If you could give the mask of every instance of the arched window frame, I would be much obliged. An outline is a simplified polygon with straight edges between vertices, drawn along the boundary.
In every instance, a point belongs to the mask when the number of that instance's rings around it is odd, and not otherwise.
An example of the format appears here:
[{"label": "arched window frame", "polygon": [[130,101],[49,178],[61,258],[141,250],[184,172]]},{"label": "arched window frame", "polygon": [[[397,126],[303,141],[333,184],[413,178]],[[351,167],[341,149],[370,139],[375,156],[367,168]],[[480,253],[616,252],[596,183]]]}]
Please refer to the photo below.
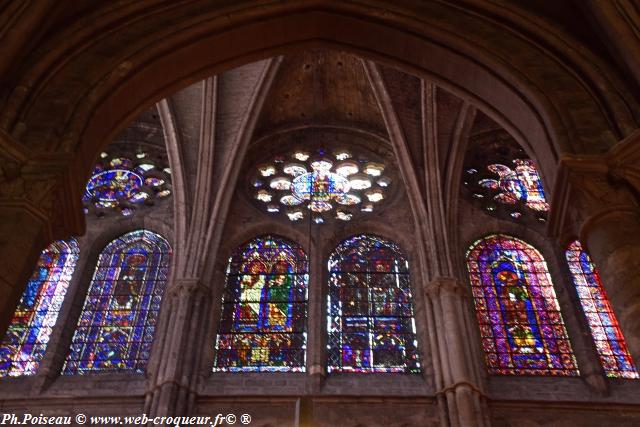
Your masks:
[{"label": "arched window frame", "polygon": [[80,252],[78,242],[74,237],[66,241],[59,240],[52,243],[42,252],[32,275],[13,315],[6,334],[0,346],[0,377],[35,375],[44,357],[53,329],[56,325],[70,283],[76,267]]},{"label": "arched window frame", "polygon": [[[221,303],[220,320],[216,337],[213,372],[306,372],[307,343],[309,268],[309,257],[300,244],[288,238],[273,234],[265,234],[256,237],[236,247],[229,258],[225,272],[225,282]],[[278,254],[265,252],[268,259],[260,261],[273,264],[264,271],[249,273],[244,269],[252,267],[247,261],[247,257],[260,258],[261,244],[278,248],[281,254],[289,255],[293,260],[287,274],[274,273],[272,269],[278,267],[277,258]],[[258,295],[260,307],[257,314],[259,318],[254,325],[248,317],[243,323],[241,316],[251,310],[250,303],[243,307],[243,301],[252,302],[243,298],[252,296],[250,290],[241,288],[242,283],[253,278],[264,283]],[[273,300],[271,292],[274,281],[288,280],[282,276],[288,276],[291,284],[287,301]],[[271,307],[276,304],[287,304],[287,315],[284,325],[271,324]],[[284,352],[270,345],[289,341]],[[270,337],[268,342],[257,339],[260,334]],[[278,352],[286,357],[282,360],[278,360]],[[253,345],[267,343],[267,347],[260,347]]]},{"label": "arched window frame", "polygon": [[[399,246],[392,241],[372,234],[358,234],[345,239],[336,246],[329,255],[327,264],[328,270],[327,321],[327,372],[382,373],[421,373],[421,364],[419,354],[408,258]],[[353,349],[345,349],[345,334],[342,324],[343,318],[348,317],[343,315],[341,296],[339,283],[341,275],[346,274],[353,278],[361,273],[369,276],[378,273],[392,275],[405,297],[402,315],[373,316],[368,309],[368,301],[365,303],[367,315],[350,316],[367,319],[366,332],[369,344],[362,354],[367,357],[369,363],[358,366],[351,364],[345,364],[345,350],[347,355],[354,355]],[[396,334],[396,338],[404,334],[403,345],[399,345],[403,351],[403,364],[376,364],[373,353],[386,351],[391,354],[391,350],[375,350],[373,342],[376,328],[376,319],[386,319],[391,326],[394,320],[402,320],[397,326],[404,331]],[[382,271],[379,267],[384,267],[383,260],[369,259],[359,259],[365,263],[364,268],[344,268],[344,264],[340,262],[339,256],[351,248],[357,251],[359,242],[370,243],[375,241],[395,255],[396,272]],[[368,300],[376,288],[371,286],[367,277],[366,287]],[[356,241],[356,245],[350,244]]]},{"label": "arched window frame", "polygon": [[[80,375],[92,373],[123,373],[144,374],[148,362],[163,295],[168,283],[172,250],[168,241],[161,234],[145,229],[136,229],[122,234],[107,243],[98,254],[95,264],[86,266],[93,271],[62,370],[62,375]],[[119,362],[111,363],[108,358],[100,358],[98,352],[109,352],[112,343],[97,342],[102,339],[108,339],[109,329],[116,333],[117,326],[105,322],[99,323],[105,316],[110,315],[117,320],[117,316],[122,315],[122,320],[126,321],[127,312],[133,317],[134,325],[119,324],[125,331],[130,327],[129,333],[119,333],[123,340],[125,356]],[[147,249],[149,264],[143,270],[132,267],[131,275],[140,274],[141,278],[135,277],[127,282],[122,277],[122,264],[126,250],[132,250],[130,256],[140,255],[141,247]],[[116,288],[129,284],[129,291],[135,284],[135,280],[142,280],[144,292],[138,300],[128,305],[119,304],[113,289],[114,283]],[[104,294],[100,286],[105,284],[109,286]],[[130,292],[120,292],[120,296],[132,295]],[[115,308],[111,305],[114,301],[119,305]],[[144,306],[140,307],[140,300]]]},{"label": "arched window frame", "polygon": [[[542,376],[578,376],[579,372],[576,360],[546,261],[539,250],[524,240],[505,234],[491,234],[473,242],[465,256],[486,365],[489,373],[495,375]],[[496,255],[499,249],[507,261],[522,264],[517,269],[518,281],[524,280],[527,286],[522,296],[528,300],[520,299],[516,288],[512,294],[506,286],[509,299],[518,309],[517,300],[524,303],[523,309],[512,310],[517,316],[525,310],[528,321],[535,318],[534,328],[530,328],[534,338],[525,336],[515,337],[505,326],[505,317],[508,310],[502,310],[500,305],[504,298],[499,300],[494,277],[492,279],[490,271],[484,271],[481,266],[482,262],[494,262],[500,258]],[[537,367],[533,361],[526,362],[527,354],[534,354],[523,350],[522,354],[515,353],[512,345],[517,343],[516,337],[524,344],[526,339],[538,340],[537,344],[543,347],[530,346],[547,359],[538,361]],[[499,245],[490,251],[495,255],[487,255],[486,251],[491,243]],[[519,367],[518,359],[523,359]],[[491,282],[486,282],[487,277]],[[530,366],[524,366],[530,362]]]},{"label": "arched window frame", "polygon": [[569,269],[572,282],[588,325],[602,367],[607,377],[614,378],[638,379],[640,377],[629,352],[623,335],[612,307],[600,278],[599,271],[579,241],[575,240],[567,245],[565,256]]}]

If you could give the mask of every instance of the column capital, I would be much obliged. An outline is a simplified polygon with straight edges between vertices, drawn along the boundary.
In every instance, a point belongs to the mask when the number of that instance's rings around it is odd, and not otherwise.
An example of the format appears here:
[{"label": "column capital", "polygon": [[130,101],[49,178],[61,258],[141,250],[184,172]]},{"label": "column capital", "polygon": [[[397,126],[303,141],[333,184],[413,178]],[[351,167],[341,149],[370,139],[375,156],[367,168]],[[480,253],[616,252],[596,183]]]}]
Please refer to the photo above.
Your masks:
[{"label": "column capital", "polygon": [[461,281],[455,278],[449,277],[437,277],[426,283],[424,291],[427,296],[447,295],[468,296],[467,289]]},{"label": "column capital", "polygon": [[79,178],[83,176],[70,154],[64,153],[47,153],[30,151],[5,131],[0,130],[0,208],[22,211],[42,224],[46,240],[50,241],[60,238],[65,238],[72,234],[82,234],[84,230],[84,218],[82,211]]},{"label": "column capital", "polygon": [[640,215],[640,209],[636,196],[640,190],[640,129],[616,144],[607,154],[598,156],[592,155],[564,155],[560,160],[552,196],[552,208],[548,227],[552,235],[561,236],[568,234],[575,236],[585,232],[582,228],[585,224],[589,224],[611,215],[626,214]]}]

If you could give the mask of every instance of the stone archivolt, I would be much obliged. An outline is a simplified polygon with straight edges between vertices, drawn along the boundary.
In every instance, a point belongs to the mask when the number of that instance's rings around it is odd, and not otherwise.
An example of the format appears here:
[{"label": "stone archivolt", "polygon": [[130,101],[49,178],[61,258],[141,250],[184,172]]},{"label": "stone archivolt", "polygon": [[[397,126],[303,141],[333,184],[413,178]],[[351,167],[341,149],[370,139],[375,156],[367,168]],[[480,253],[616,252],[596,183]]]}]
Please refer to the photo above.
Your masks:
[{"label": "stone archivolt", "polygon": [[[560,5],[554,13],[537,6],[486,2],[416,2],[331,1],[233,2],[225,6],[194,0],[176,3],[157,0],[80,7],[24,0],[2,9],[0,76],[0,327],[3,331],[43,246],[56,239],[80,234],[81,259],[38,376],[0,383],[0,396],[5,412],[27,407],[104,414],[110,404],[125,413],[176,415],[206,412],[245,411],[264,424],[327,425],[348,419],[364,425],[520,425],[524,415],[532,425],[543,425],[548,418],[591,425],[615,420],[624,404],[623,418],[637,419],[637,383],[604,381],[584,322],[577,313],[558,248],[579,236],[597,265],[634,359],[640,361],[640,278],[639,164],[637,40],[630,36],[639,26],[629,1],[581,3],[576,16],[590,19],[593,36],[580,31]],[[358,232],[392,237],[408,252],[411,270],[419,348],[424,365],[423,376],[327,376],[322,327],[308,329],[307,373],[303,376],[210,374],[227,255],[241,243],[268,231],[298,242],[311,254],[308,325],[324,324],[325,258],[337,243]],[[532,243],[545,254],[583,377],[577,379],[486,376],[463,263],[463,252],[479,237],[494,232],[507,232]],[[164,234],[176,252],[146,376],[58,378],[96,255],[112,237],[145,226]],[[302,144],[308,135],[336,137],[336,146],[365,147],[398,173],[383,212],[311,232],[285,218],[269,217],[236,193],[242,190],[244,174],[262,158],[280,151],[277,141]],[[135,118],[156,103],[148,113],[159,115],[172,173],[173,206],[128,219],[83,217],[81,199],[85,181],[100,152]],[[493,131],[509,135],[539,167],[551,207],[546,228],[520,225],[487,215],[460,196],[462,169],[470,140],[480,140]]]}]

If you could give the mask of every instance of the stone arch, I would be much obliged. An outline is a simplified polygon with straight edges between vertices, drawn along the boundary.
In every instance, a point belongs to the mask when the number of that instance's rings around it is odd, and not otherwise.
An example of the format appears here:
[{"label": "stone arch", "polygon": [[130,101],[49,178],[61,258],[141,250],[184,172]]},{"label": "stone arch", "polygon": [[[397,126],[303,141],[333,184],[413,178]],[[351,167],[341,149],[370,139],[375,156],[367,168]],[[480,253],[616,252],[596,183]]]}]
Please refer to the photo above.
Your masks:
[{"label": "stone arch", "polygon": [[[310,1],[263,4],[240,3],[225,9],[197,0],[161,7],[157,4],[110,6],[95,12],[92,27],[72,26],[34,53],[31,62],[2,111],[0,125],[29,147],[39,150],[74,152],[81,174],[86,174],[99,149],[111,140],[115,133],[151,103],[203,77],[255,60],[312,46],[326,46],[351,51],[431,79],[459,95],[478,104],[518,138],[532,142],[545,169],[551,169],[560,153],[602,151],[635,128],[638,109],[612,71],[575,41],[516,6],[475,5],[477,10],[458,5],[438,2],[389,6],[385,9],[363,2],[344,4],[330,1],[320,5]],[[507,22],[499,25],[490,15],[498,15]],[[504,38],[519,44],[516,53]],[[572,59],[563,61],[555,51]],[[104,51],[113,55],[105,62]],[[101,64],[87,68],[86,63]]]}]

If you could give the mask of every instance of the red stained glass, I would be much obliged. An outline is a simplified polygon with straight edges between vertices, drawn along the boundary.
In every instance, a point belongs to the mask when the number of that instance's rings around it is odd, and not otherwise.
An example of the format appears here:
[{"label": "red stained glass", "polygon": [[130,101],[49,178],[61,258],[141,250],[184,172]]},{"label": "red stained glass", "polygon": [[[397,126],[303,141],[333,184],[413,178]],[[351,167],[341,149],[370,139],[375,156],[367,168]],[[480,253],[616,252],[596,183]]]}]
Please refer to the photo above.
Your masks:
[{"label": "red stained glass", "polygon": [[570,244],[565,254],[578,295],[592,333],[601,362],[607,376],[614,378],[628,378],[637,379],[639,376],[628,350],[622,333],[618,325],[616,317],[611,307],[601,282],[598,270],[587,253],[582,247],[580,242],[576,240]]},{"label": "red stained glass", "polygon": [[255,239],[235,251],[229,260],[220,326],[216,346],[216,358],[213,370],[217,372],[273,372],[277,371],[304,372],[305,367],[307,295],[308,273],[308,259],[302,248],[296,243],[275,236],[264,236]]},{"label": "red stained glass", "polygon": [[[506,235],[492,235],[474,243],[467,254],[472,291],[489,373],[501,375],[542,375],[575,376],[579,374],[571,346],[569,342],[550,277],[544,260],[537,250],[521,240]],[[496,351],[497,355],[487,351]]]}]

